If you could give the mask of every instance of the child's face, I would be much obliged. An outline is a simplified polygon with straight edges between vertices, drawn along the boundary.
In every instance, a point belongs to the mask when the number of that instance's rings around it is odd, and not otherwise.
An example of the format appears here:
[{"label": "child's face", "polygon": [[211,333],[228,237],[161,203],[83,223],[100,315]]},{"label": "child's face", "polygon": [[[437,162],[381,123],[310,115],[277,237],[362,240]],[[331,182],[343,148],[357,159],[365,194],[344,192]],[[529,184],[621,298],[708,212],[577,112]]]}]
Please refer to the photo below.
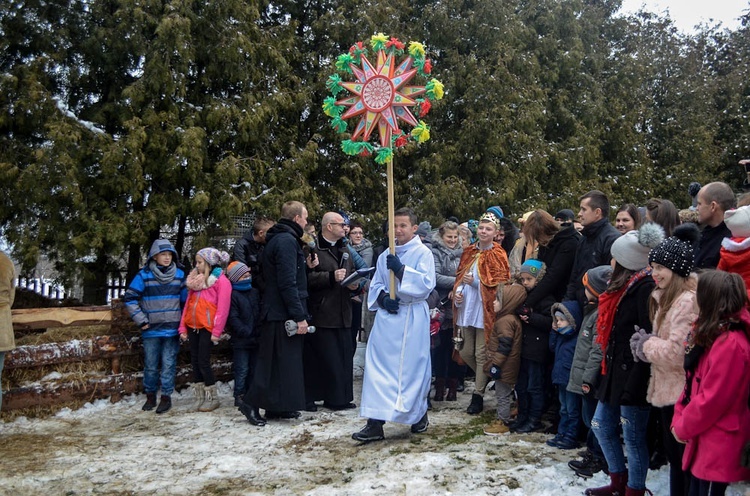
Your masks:
[{"label": "child's face", "polygon": [[656,263],[652,263],[652,276],[658,288],[665,289],[670,283],[673,277],[674,273],[672,270],[660,264]]},{"label": "child's face", "polygon": [[494,311],[495,313],[499,313],[501,311],[502,307],[500,303],[497,299],[495,299],[493,305]]},{"label": "child's face", "polygon": [[249,271],[241,276],[239,280],[242,281],[246,280],[250,280],[251,278],[251,274]]},{"label": "child's face", "polygon": [[159,266],[163,266],[165,267],[170,265],[172,261],[173,255],[170,251],[165,251],[159,253],[153,257],[156,262]]},{"label": "child's face", "polygon": [[585,289],[585,295],[587,299],[588,302],[595,302],[599,299],[597,297],[586,288]]},{"label": "child's face", "polygon": [[197,255],[196,256],[195,260],[196,264],[196,268],[199,273],[205,274],[206,270],[208,266],[203,258]]},{"label": "child's face", "polygon": [[563,316],[555,316],[557,327],[559,329],[566,327],[570,325],[570,322]]},{"label": "child's face", "polygon": [[522,285],[528,292],[535,287],[537,283],[537,278],[527,273],[521,273],[519,277]]}]

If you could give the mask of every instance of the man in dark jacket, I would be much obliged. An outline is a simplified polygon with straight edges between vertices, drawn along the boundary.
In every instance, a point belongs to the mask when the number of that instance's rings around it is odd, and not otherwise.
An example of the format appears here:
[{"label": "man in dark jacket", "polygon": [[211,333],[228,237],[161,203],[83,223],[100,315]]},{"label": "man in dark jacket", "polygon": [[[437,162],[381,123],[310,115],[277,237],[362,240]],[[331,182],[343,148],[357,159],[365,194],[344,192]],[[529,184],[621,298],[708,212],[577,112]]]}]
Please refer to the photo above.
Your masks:
[{"label": "man in dark jacket", "polygon": [[319,262],[317,266],[308,273],[309,309],[317,332],[306,337],[303,356],[305,377],[306,410],[317,411],[316,401],[323,400],[326,407],[336,410],[356,407],[353,401],[353,359],[351,335],[352,308],[351,291],[357,289],[356,284],[348,288],[340,284],[353,270],[353,260],[344,241],[344,219],[339,213],[329,212],[322,217],[321,228],[314,251]]},{"label": "man in dark jacket", "polygon": [[261,289],[260,259],[263,248],[266,242],[266,234],[270,228],[274,225],[274,221],[266,217],[259,217],[255,219],[251,232],[249,231],[239,240],[235,243],[233,251],[233,259],[244,264],[250,268],[253,276],[253,283],[256,288]]},{"label": "man in dark jacket", "polygon": [[[261,316],[262,326],[259,345],[257,365],[252,384],[239,409],[253,425],[264,425],[257,408],[265,408],[267,418],[297,418],[301,409],[305,406],[304,378],[302,360],[304,335],[308,330],[306,261],[302,249],[303,228],[307,223],[308,211],[302,203],[290,200],[282,206],[280,220],[266,234],[267,243],[260,261],[266,285],[262,303]],[[285,329],[285,323],[288,319],[297,324],[297,334],[289,337]]]},{"label": "man in dark jacket", "polygon": [[712,182],[702,187],[697,196],[697,208],[699,222],[703,229],[694,257],[694,264],[696,269],[716,268],[719,262],[721,245],[724,238],[732,236],[731,232],[724,222],[724,211],[734,208],[735,198],[732,189],[726,184],[722,182]]},{"label": "man in dark jacket", "polygon": [[579,219],[584,227],[582,232],[583,237],[579,243],[564,300],[577,300],[583,309],[587,301],[582,281],[583,274],[589,269],[601,265],[609,265],[611,260],[610,250],[613,242],[621,235],[610,223],[608,217],[610,206],[607,196],[599,190],[591,190],[580,198],[580,204]]}]

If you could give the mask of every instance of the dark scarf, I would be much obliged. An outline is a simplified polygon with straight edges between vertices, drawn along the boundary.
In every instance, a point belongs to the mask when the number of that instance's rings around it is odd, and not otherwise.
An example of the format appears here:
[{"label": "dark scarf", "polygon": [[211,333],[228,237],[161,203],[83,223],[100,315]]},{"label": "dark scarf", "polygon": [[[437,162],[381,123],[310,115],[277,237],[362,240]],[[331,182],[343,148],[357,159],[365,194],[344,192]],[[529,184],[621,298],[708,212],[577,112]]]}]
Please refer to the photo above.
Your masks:
[{"label": "dark scarf", "polygon": [[149,270],[154,274],[154,278],[161,284],[169,284],[174,280],[176,273],[177,268],[175,263],[173,262],[167,267],[161,266],[157,264],[155,260],[149,260],[148,266]]},{"label": "dark scarf", "polygon": [[599,298],[599,314],[597,320],[597,336],[596,341],[605,353],[605,357],[602,360],[602,374],[607,374],[606,357],[606,351],[618,306],[620,302],[625,295],[636,283],[645,278],[650,276],[652,271],[650,267],[647,267],[632,275],[627,284],[615,292],[605,291]]}]

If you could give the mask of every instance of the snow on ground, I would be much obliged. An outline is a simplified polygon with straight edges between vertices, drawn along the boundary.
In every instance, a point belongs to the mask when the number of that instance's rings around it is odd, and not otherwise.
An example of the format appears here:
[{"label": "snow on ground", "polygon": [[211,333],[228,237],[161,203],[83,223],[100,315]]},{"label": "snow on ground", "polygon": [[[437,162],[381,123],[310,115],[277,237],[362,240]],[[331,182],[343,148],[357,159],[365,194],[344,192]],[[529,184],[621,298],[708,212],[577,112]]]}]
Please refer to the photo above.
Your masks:
[{"label": "snow on ground", "polygon": [[[230,384],[219,384],[222,407],[211,413],[191,412],[192,390],[174,394],[172,410],[162,415],[140,411],[146,396],[130,396],[115,405],[103,399],[75,411],[63,410],[54,417],[41,420],[16,419],[13,423],[0,424],[0,453],[3,461],[0,473],[0,493],[18,495],[140,494],[197,495],[307,494],[314,495],[383,494],[427,495],[438,494],[503,495],[582,495],[585,488],[606,483],[602,473],[587,481],[575,476],[566,463],[576,454],[548,447],[543,442],[551,436],[540,433],[491,437],[482,434],[481,427],[492,418],[493,401],[486,401],[484,415],[474,418],[463,413],[471,397],[468,391],[459,395],[459,402],[438,402],[430,413],[431,426],[425,434],[411,435],[408,426],[393,424],[385,425],[386,441],[361,446],[349,437],[365,423],[356,410],[333,412],[321,407],[317,413],[303,412],[301,419],[273,421],[261,428],[251,426],[232,405]],[[668,494],[668,471],[649,472],[648,485],[655,495]],[[356,372],[355,399],[360,397],[361,367]]]}]

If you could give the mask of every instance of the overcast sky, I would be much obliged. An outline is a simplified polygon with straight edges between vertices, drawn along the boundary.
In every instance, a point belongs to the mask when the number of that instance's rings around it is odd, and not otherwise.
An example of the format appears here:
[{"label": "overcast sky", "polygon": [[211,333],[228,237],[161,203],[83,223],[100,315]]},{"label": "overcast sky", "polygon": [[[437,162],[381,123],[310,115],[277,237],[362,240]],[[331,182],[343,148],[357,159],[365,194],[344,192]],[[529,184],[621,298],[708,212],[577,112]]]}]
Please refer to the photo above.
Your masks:
[{"label": "overcast sky", "polygon": [[623,12],[635,12],[645,5],[645,10],[657,13],[662,13],[668,9],[671,18],[680,30],[688,32],[693,30],[694,26],[702,22],[709,22],[711,18],[715,21],[721,21],[723,26],[730,29],[736,29],[740,26],[738,18],[750,7],[750,3],[746,0],[712,0],[708,1],[702,0],[623,0],[622,6]]}]

